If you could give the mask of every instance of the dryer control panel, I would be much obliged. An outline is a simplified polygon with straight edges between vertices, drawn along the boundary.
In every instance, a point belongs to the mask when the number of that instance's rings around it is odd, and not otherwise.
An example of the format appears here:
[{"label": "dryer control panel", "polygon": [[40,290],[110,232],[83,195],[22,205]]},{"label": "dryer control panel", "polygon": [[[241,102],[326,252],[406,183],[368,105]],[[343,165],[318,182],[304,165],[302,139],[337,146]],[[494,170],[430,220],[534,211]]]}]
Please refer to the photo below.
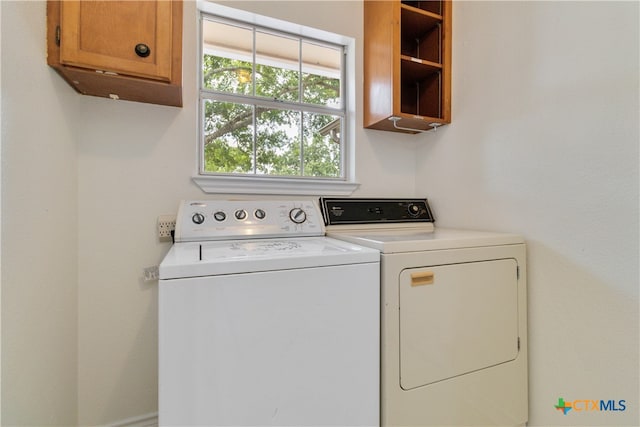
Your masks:
[{"label": "dryer control panel", "polygon": [[356,224],[406,223],[434,223],[434,218],[426,199],[395,199],[387,198],[377,199],[355,198],[321,198],[320,201],[325,225]]}]

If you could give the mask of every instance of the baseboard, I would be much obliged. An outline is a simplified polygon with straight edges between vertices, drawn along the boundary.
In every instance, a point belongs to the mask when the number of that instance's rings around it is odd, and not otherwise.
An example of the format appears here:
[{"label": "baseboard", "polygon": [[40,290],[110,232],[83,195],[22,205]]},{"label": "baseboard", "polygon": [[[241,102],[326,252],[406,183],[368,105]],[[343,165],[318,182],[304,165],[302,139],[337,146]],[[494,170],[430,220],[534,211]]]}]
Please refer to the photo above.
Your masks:
[{"label": "baseboard", "polygon": [[142,415],[121,420],[117,422],[108,425],[107,427],[158,427],[158,413],[151,413]]}]

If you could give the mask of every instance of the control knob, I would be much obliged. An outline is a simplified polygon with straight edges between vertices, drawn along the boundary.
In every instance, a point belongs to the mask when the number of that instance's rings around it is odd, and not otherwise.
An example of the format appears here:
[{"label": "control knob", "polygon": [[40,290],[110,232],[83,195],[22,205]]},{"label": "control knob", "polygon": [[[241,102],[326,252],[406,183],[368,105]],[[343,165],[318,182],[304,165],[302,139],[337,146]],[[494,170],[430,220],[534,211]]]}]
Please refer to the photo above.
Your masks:
[{"label": "control knob", "polygon": [[247,212],[243,209],[238,209],[240,210],[236,210],[234,215],[237,220],[243,220],[247,218]]},{"label": "control knob", "polygon": [[198,225],[202,224],[205,220],[205,216],[201,213],[194,213],[192,217],[192,222]]},{"label": "control knob", "polygon": [[266,213],[264,210],[260,209],[256,209],[254,213],[255,218],[259,219],[260,220],[264,219],[266,217]]},{"label": "control knob", "polygon": [[216,221],[221,222],[225,220],[226,218],[226,214],[222,211],[216,211],[213,216]]},{"label": "control knob", "polygon": [[306,213],[303,209],[299,208],[294,208],[290,211],[289,215],[290,219],[296,224],[301,224],[305,222],[307,218],[307,214]]},{"label": "control knob", "polygon": [[415,217],[419,215],[421,211],[421,209],[419,205],[412,203],[411,202],[408,206],[408,212],[410,216]]}]

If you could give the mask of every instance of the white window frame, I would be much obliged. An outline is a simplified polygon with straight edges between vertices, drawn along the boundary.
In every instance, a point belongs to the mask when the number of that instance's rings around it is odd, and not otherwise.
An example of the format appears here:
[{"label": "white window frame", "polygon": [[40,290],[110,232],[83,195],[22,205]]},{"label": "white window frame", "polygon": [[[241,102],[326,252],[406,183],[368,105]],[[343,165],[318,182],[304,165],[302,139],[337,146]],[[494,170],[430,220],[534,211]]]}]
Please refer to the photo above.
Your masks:
[{"label": "white window frame", "polygon": [[231,174],[219,175],[205,174],[201,172],[203,151],[203,128],[201,114],[202,97],[200,93],[201,83],[198,83],[198,124],[199,128],[197,150],[198,173],[191,178],[205,193],[220,194],[267,194],[290,195],[335,195],[348,196],[360,186],[355,180],[355,132],[356,126],[355,101],[355,39],[353,38],[236,9],[205,1],[197,0],[198,47],[198,82],[202,81],[202,69],[201,65],[202,55],[202,26],[201,21],[203,13],[239,21],[243,21],[253,25],[270,28],[313,39],[345,46],[345,79],[344,102],[346,107],[344,128],[343,159],[344,177],[336,179],[305,177],[279,177],[260,175],[241,175],[235,176]]}]

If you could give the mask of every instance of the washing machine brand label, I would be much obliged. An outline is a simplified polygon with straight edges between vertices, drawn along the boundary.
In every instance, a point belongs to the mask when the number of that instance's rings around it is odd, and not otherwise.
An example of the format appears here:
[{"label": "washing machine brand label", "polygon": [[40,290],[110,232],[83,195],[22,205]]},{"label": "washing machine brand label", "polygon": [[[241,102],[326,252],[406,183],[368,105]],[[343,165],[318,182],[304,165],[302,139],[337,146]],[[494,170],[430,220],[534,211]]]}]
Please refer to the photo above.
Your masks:
[{"label": "washing machine brand label", "polygon": [[570,401],[566,401],[563,397],[559,397],[557,404],[553,406],[558,410],[563,412],[565,416],[571,411],[579,412],[598,411],[626,411],[626,400],[596,400],[582,399]]}]

